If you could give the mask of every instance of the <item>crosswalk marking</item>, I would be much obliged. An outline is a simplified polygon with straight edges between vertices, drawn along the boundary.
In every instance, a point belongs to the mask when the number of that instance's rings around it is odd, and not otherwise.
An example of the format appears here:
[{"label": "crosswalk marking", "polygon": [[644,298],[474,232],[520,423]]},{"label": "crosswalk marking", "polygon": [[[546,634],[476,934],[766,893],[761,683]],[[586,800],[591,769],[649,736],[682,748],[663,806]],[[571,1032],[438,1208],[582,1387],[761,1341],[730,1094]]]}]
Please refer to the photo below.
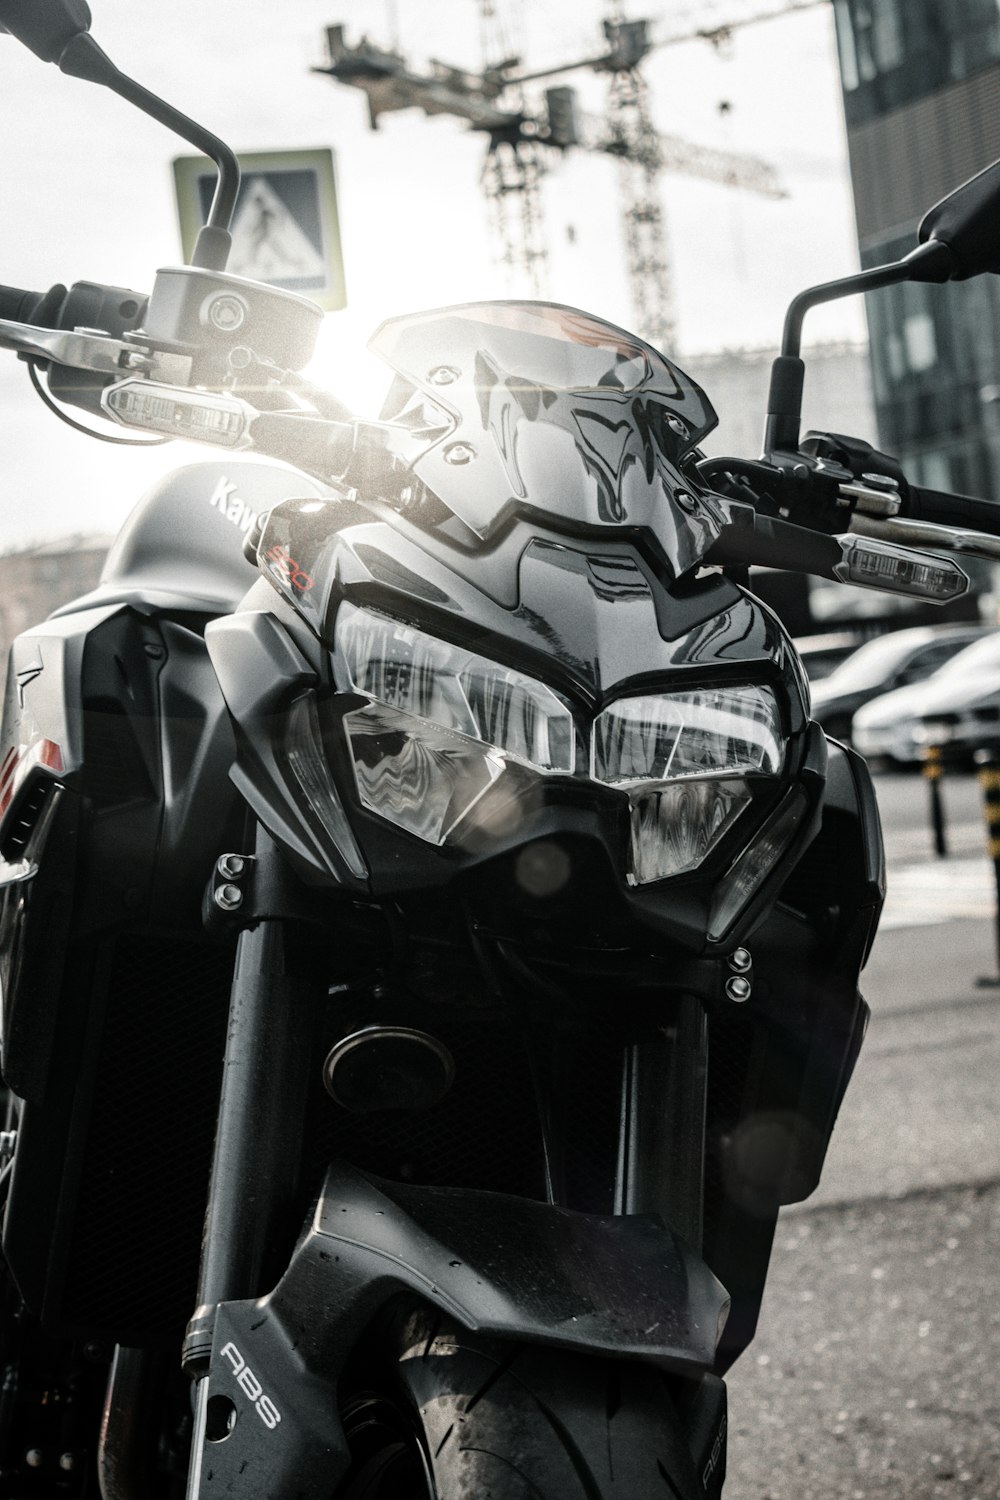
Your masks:
[{"label": "crosswalk marking", "polygon": [[881,930],[896,928],[935,925],[955,920],[993,918],[997,907],[997,889],[993,866],[987,859],[980,858],[955,858],[927,863],[901,865],[889,868],[887,898],[880,925]]},{"label": "crosswalk marking", "polygon": [[246,179],[244,192],[231,229],[232,243],[228,267],[230,273],[251,279],[276,281],[306,277],[324,277],[326,270],[325,262],[283,201],[271,186],[264,174],[252,174]]},{"label": "crosswalk marking", "polygon": [[[886,853],[891,867],[896,862],[913,861],[933,856],[934,838],[931,826],[927,825],[902,829],[885,828]],[[982,819],[959,822],[950,819],[946,824],[946,839],[949,855],[956,856],[984,855],[986,850],[986,833]]]}]

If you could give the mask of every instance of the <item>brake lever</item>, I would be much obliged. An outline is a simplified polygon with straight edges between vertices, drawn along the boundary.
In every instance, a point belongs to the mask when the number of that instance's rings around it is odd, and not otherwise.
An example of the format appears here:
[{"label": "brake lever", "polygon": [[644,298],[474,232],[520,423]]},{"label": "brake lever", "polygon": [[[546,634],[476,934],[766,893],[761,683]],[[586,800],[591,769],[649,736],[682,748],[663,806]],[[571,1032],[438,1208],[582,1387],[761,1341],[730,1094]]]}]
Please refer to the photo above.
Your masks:
[{"label": "brake lever", "polygon": [[[814,479],[817,473],[838,479],[836,507],[840,513],[838,520],[852,534],[896,546],[934,549],[992,561],[1000,561],[1000,541],[991,531],[981,530],[960,520],[928,519],[919,515],[918,497],[928,495],[909,483],[898,460],[859,438],[831,432],[807,432],[800,446],[802,461],[810,466]],[[978,506],[983,522],[997,522],[997,511],[991,504],[966,497],[936,496],[931,498],[963,506],[974,522]],[[911,519],[910,506],[917,508],[917,516]]]},{"label": "brake lever", "polygon": [[751,505],[758,514],[769,515],[813,532],[832,535],[844,529],[844,510],[852,503],[841,496],[841,486],[853,478],[848,470],[825,459],[795,453],[773,452],[756,461],[726,457],[701,460],[698,464],[699,474],[716,492]]},{"label": "brake lever", "polygon": [[68,366],[103,373],[120,374],[124,367],[122,361],[135,347],[99,333],[68,332],[0,319],[0,348],[41,359],[49,359]]},{"label": "brake lever", "polygon": [[0,348],[74,369],[115,376],[131,371],[138,371],[173,385],[185,385],[190,376],[192,365],[191,356],[149,348],[136,341],[126,342],[96,331],[50,329],[0,319]]}]

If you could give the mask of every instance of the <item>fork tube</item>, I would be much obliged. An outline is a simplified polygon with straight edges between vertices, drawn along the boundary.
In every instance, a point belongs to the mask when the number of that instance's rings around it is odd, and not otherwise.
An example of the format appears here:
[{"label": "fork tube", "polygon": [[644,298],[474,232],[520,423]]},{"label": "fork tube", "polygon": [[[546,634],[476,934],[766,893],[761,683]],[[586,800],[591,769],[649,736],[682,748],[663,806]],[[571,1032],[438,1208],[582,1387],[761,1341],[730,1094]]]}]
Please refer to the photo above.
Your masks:
[{"label": "fork tube", "polygon": [[[191,1373],[197,1373],[210,1354],[215,1308],[219,1302],[259,1296],[283,1269],[281,1257],[299,1226],[294,1210],[298,1185],[310,1053],[321,990],[302,975],[295,927],[283,920],[268,919],[240,932],[232,988],[219,1111],[200,1268],[197,1310],[188,1328],[183,1360]],[[258,859],[274,856],[270,849],[262,854],[258,840]]]},{"label": "fork tube", "polygon": [[700,1248],[702,1232],[705,1115],[707,1066],[707,1023],[701,1003],[692,996],[680,1000],[672,1020],[654,1035],[626,1046],[623,1056],[619,1149],[615,1204],[616,1213],[658,1213],[694,1248]]}]

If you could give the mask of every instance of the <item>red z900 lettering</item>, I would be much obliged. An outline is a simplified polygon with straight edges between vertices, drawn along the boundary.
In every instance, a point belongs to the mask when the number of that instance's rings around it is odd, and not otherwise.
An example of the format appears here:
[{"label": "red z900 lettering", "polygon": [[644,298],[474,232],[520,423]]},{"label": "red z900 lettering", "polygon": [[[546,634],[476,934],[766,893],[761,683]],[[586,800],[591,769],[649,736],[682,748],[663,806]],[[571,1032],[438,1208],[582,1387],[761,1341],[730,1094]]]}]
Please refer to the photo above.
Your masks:
[{"label": "red z900 lettering", "polygon": [[276,544],[269,549],[267,556],[271,564],[271,571],[288,583],[298,592],[305,593],[313,588],[315,581],[290,555],[286,547]]}]

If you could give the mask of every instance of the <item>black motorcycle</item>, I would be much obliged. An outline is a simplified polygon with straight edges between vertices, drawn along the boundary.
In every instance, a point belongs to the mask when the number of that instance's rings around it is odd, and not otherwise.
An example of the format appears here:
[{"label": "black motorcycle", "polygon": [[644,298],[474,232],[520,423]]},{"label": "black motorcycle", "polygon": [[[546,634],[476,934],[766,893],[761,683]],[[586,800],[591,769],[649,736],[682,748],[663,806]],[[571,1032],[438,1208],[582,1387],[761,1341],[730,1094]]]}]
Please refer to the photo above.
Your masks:
[{"label": "black motorcycle", "polygon": [[[98,587],[14,642],[0,744],[0,971],[6,1111],[0,1336],[0,1496],[314,1500],[694,1500],[721,1495],[726,1459],[725,1372],[753,1339],[778,1209],[813,1190],[868,1016],[857,982],[877,925],[885,881],[877,809],[864,763],[810,723],[807,681],[783,627],[747,587],[752,562],[946,602],[968,585],[942,548],[997,558],[1000,514],[991,504],[915,489],[888,456],[835,433],[799,436],[801,319],[812,302],[906,279],[941,281],[999,269],[1000,168],[991,168],[930,212],[907,260],[805,293],[792,304],[774,377],[763,460],[705,459],[697,447],[716,419],[703,391],[659,351],[600,319],[551,303],[488,302],[390,319],[372,341],[394,376],[380,421],[360,421],[302,377],[322,314],[304,299],[224,272],[239,170],[229,148],[118,72],[92,39],[83,0],[0,0],[0,23],[47,61],[112,88],[215,157],[220,183],[191,265],[159,271],[151,295],[86,282],[40,294],[0,287],[0,346],[20,353],[50,398],[128,430],[205,440],[227,456],[178,471],[147,494],[116,540]],[[242,462],[249,448],[284,462]]]}]

